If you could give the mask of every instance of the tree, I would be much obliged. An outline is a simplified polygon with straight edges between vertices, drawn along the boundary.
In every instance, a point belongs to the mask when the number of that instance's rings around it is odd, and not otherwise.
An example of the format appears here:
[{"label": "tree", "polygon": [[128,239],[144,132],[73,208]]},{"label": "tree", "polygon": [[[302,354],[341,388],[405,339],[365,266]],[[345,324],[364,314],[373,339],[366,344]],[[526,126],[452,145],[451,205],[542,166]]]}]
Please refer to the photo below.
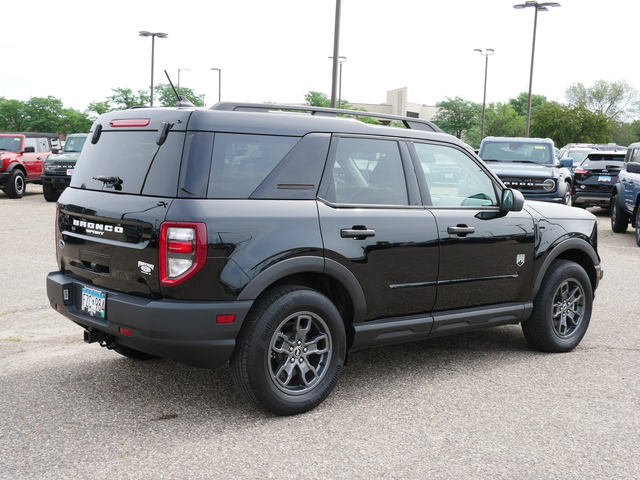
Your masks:
[{"label": "tree", "polygon": [[115,110],[120,110],[149,105],[150,99],[148,92],[140,89],[137,96],[130,88],[116,88],[111,90],[115,93],[106,99],[112,104],[116,106]]},{"label": "tree", "polygon": [[[510,99],[509,103],[513,109],[517,112],[518,115],[525,117],[525,123],[528,109],[528,92],[524,92],[514,99]],[[545,96],[532,94],[531,109],[532,115],[535,110],[546,102],[547,102],[547,98]]]},{"label": "tree", "polygon": [[436,106],[438,110],[432,121],[444,131],[460,138],[467,132],[480,123],[479,118],[481,114],[481,105],[464,99],[461,97],[457,96],[453,99],[447,97],[445,101],[438,102]]},{"label": "tree", "polygon": [[94,121],[85,113],[80,112],[73,109],[65,109],[62,111],[61,122],[61,126],[59,130],[54,133],[64,133],[68,134],[73,133],[84,133],[89,132]]},{"label": "tree", "polygon": [[631,118],[629,117],[636,115],[640,112],[640,94],[624,80],[620,80],[610,83],[604,80],[598,80],[591,87],[587,87],[580,82],[571,85],[565,92],[565,97],[570,105],[575,106],[582,104],[588,109],[605,115],[613,120],[618,121]]},{"label": "tree", "polygon": [[63,105],[62,101],[52,96],[46,97],[31,97],[25,104],[24,115],[26,128],[32,131],[39,132],[61,132],[64,121]]},{"label": "tree", "polygon": [[635,120],[634,122],[630,123],[615,122],[612,128],[613,142],[619,145],[629,145],[632,143],[640,141],[640,120]]},{"label": "tree", "polygon": [[[178,100],[174,91],[170,84],[160,84],[154,88],[154,96],[157,96],[159,103],[163,106],[175,106]],[[198,95],[191,89],[180,86],[180,95],[184,96],[196,106],[199,107],[205,107],[204,99],[204,95]]]},{"label": "tree", "polygon": [[103,114],[112,111],[113,109],[109,101],[107,100],[100,102],[93,102],[89,104],[85,112],[87,116],[94,119]]},{"label": "tree", "polygon": [[489,106],[485,113],[485,134],[488,136],[495,136],[520,137],[525,135],[526,129],[526,115],[519,115],[517,111],[509,104],[496,103]]},{"label": "tree", "polygon": [[329,108],[331,107],[331,102],[327,95],[323,93],[315,91],[309,91],[304,98],[307,105],[312,106],[322,107]]},{"label": "tree", "polygon": [[0,97],[0,130],[3,131],[15,131],[14,132],[26,130],[25,106],[24,102],[17,100],[8,100],[3,97]]},{"label": "tree", "polygon": [[606,143],[612,140],[610,120],[604,114],[591,112],[582,105],[573,107],[555,102],[547,102],[541,106],[532,114],[531,131],[532,136],[536,137],[551,138],[557,146],[561,146],[570,143],[584,142],[589,143]]}]

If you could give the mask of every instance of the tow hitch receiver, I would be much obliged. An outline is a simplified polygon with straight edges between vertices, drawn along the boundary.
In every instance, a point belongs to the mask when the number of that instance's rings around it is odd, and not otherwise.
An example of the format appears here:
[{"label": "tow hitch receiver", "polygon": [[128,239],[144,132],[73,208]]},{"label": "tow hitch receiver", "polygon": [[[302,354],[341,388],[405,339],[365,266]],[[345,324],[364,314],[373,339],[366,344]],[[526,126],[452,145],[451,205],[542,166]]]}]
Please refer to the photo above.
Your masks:
[{"label": "tow hitch receiver", "polygon": [[102,332],[93,330],[85,329],[84,332],[84,343],[92,343],[99,342],[100,346],[105,347],[109,349],[113,349],[117,346],[116,341],[116,337]]}]

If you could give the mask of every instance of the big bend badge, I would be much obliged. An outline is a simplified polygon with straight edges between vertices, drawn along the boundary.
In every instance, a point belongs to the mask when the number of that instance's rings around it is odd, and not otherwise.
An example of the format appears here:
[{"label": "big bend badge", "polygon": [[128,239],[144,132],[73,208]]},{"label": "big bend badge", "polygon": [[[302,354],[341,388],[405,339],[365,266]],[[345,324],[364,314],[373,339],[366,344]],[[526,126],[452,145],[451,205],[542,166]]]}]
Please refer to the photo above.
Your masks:
[{"label": "big bend badge", "polygon": [[517,254],[516,259],[516,263],[518,267],[522,267],[524,265],[525,261],[525,254]]}]

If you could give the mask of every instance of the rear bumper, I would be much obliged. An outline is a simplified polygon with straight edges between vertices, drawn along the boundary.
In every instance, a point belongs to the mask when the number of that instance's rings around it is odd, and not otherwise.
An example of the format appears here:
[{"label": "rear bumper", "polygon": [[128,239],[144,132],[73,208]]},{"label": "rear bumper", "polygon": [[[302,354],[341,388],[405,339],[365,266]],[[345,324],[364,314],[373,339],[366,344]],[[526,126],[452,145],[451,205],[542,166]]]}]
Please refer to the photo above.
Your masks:
[{"label": "rear bumper", "polygon": [[[216,368],[228,361],[235,347],[236,338],[252,302],[202,302],[170,300],[150,300],[97,287],[107,294],[106,319],[92,317],[81,310],[82,287],[97,288],[92,285],[77,281],[56,270],[47,276],[47,293],[51,306],[72,321],[90,331],[98,331],[115,337],[117,343],[150,354],[167,358],[195,367]],[[219,324],[215,322],[218,315],[237,315],[232,324]],[[131,331],[131,335],[122,335],[120,327]]]},{"label": "rear bumper", "polygon": [[610,205],[611,198],[612,196],[612,192],[583,192],[577,191],[572,197],[572,204],[575,206],[579,205],[586,206],[601,206],[606,207]]}]

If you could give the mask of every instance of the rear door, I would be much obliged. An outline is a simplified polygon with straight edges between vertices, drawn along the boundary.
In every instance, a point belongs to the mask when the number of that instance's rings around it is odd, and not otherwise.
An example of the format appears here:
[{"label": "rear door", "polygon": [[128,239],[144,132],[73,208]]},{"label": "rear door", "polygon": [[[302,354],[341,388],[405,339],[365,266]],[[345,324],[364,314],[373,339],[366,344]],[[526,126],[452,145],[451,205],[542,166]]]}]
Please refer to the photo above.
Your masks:
[{"label": "rear door", "polygon": [[436,282],[438,275],[438,233],[434,216],[422,206],[415,176],[406,145],[394,139],[374,139],[358,137],[342,136],[333,139],[320,193],[322,201],[318,203],[320,222],[326,257],[342,264],[352,272],[364,291],[367,304],[366,320],[429,312],[436,301]]},{"label": "rear door", "polygon": [[[171,129],[164,141],[158,141],[158,132],[164,120],[176,125],[186,125],[188,118],[181,112],[168,113],[160,111],[156,114],[142,109],[137,111],[115,112],[111,118],[105,116],[101,133],[93,135],[83,148],[82,157],[72,177],[70,188],[65,189],[59,200],[58,229],[58,258],[62,269],[75,277],[93,284],[99,290],[103,288],[156,299],[161,293],[159,255],[158,249],[162,223],[173,200],[176,196],[185,132]],[[165,118],[161,115],[174,115]]]}]

